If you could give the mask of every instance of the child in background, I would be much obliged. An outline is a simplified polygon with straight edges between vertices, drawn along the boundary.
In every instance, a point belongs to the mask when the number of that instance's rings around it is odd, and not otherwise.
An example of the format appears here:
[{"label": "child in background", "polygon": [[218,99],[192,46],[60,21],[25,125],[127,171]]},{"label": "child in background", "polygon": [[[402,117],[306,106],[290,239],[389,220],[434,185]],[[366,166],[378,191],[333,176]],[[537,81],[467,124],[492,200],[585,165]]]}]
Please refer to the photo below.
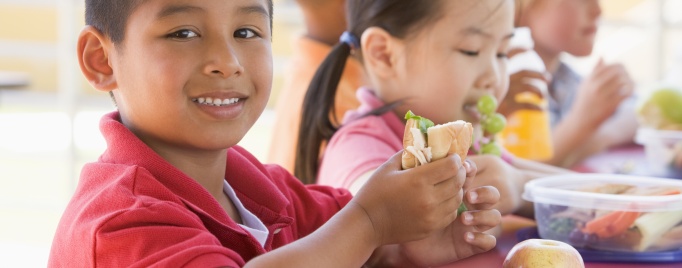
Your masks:
[{"label": "child in background", "polygon": [[[516,0],[519,7],[517,20],[518,26],[531,28],[536,50],[543,60],[552,78],[549,88],[549,110],[553,128],[554,156],[548,163],[565,167],[571,167],[588,156],[615,146],[632,143],[637,127],[632,101],[626,101],[633,93],[635,85],[622,64],[608,64],[600,60],[590,75],[584,80],[560,59],[561,53],[565,52],[578,57],[589,56],[592,52],[599,19],[601,15],[601,8],[598,0],[585,0],[581,1],[569,0],[541,1],[533,0]],[[528,87],[524,82],[525,75],[512,80],[511,88]],[[532,78],[541,78],[542,74],[525,74]]]},{"label": "child in background", "polygon": [[406,171],[400,171],[400,154],[393,156],[353,199],[346,190],[319,186],[305,186],[281,167],[261,164],[245,150],[235,146],[256,121],[267,103],[272,81],[271,31],[272,2],[264,0],[176,0],[118,1],[86,0],[86,26],[78,38],[78,58],[82,72],[91,84],[99,90],[112,92],[119,110],[103,116],[99,126],[107,142],[107,149],[97,162],[85,165],[77,188],[61,219],[54,238],[49,261],[49,267],[358,267],[364,264],[386,266],[388,261],[397,260],[399,265],[433,266],[464,258],[495,247],[495,238],[481,232],[500,223],[500,212],[488,208],[498,201],[499,194],[494,187],[482,187],[466,192],[466,201],[475,208],[458,218],[456,211],[464,195],[462,190],[466,177],[475,175],[476,166],[461,163],[458,157],[449,157],[426,166]]},{"label": "child in background", "polygon": [[[316,183],[348,188],[353,192],[358,191],[381,164],[401,149],[405,125],[404,116],[408,109],[439,124],[460,119],[479,124],[480,115],[476,108],[477,100],[485,95],[493,95],[499,100],[504,96],[508,82],[506,74],[506,56],[508,43],[513,34],[514,0],[473,0],[441,1],[421,1],[391,5],[391,1],[349,1],[349,28],[342,38],[342,42],[334,48],[314,78],[309,92],[305,100],[296,169],[296,176],[306,183]],[[502,193],[498,209],[504,214],[515,213],[527,216],[532,215],[532,206],[521,199],[524,183],[530,179],[566,171],[549,166],[514,158],[511,165],[494,156],[485,155],[468,157],[478,166],[478,173],[472,183],[476,185],[493,185]],[[329,113],[339,75],[345,61],[351,54],[361,59],[372,87],[359,89],[357,94],[361,105],[359,109],[346,113],[341,129],[334,128],[325,115]],[[319,145],[333,135],[331,139],[319,162]]]},{"label": "child in background", "polygon": [[[276,107],[275,122],[267,158],[267,162],[278,164],[293,172],[303,99],[313,76],[319,66],[343,32],[346,26],[345,9],[345,0],[296,0],[304,16],[306,34],[295,39],[293,57],[289,65],[285,79],[284,86],[280,91]],[[355,97],[355,92],[363,83],[363,71],[359,62],[353,58],[349,58],[345,69],[338,87],[334,112],[330,115],[335,126],[347,111],[358,107],[359,103]]]}]

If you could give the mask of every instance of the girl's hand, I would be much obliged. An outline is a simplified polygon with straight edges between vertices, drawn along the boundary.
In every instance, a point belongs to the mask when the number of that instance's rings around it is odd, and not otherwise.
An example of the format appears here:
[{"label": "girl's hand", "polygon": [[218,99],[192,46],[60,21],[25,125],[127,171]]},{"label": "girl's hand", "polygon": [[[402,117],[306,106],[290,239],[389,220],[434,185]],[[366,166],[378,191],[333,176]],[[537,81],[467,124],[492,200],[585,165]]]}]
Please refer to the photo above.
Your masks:
[{"label": "girl's hand", "polygon": [[399,250],[408,261],[419,267],[441,265],[472,256],[479,253],[485,252],[495,247],[497,239],[492,235],[483,233],[501,224],[501,214],[494,208],[500,200],[500,193],[493,186],[482,186],[467,191],[465,202],[470,210],[465,212],[455,221],[445,229],[432,235],[425,239],[401,244]]},{"label": "girl's hand", "polygon": [[519,110],[542,110],[542,107],[529,103],[521,103],[516,101],[516,95],[523,93],[529,93],[534,95],[541,99],[544,98],[542,91],[531,83],[529,83],[529,79],[536,79],[549,84],[549,80],[546,74],[534,71],[522,70],[511,75],[510,78],[508,91],[501,103],[497,111],[506,117],[508,117],[515,112]]},{"label": "girl's hand", "polygon": [[598,127],[607,119],[613,115],[622,101],[628,98],[632,95],[634,88],[634,83],[622,64],[605,64],[601,58],[590,76],[583,82],[577,93],[575,101],[571,111],[576,113],[576,118],[582,118],[587,127],[594,128]]},{"label": "girl's hand", "polygon": [[498,210],[504,215],[516,213],[522,207],[523,201],[521,197],[526,180],[526,176],[516,168],[503,160],[499,157],[490,155],[478,155],[468,158],[475,163],[478,168],[477,176],[471,183],[471,187],[479,187],[489,185],[494,187],[500,192],[500,201],[494,208]]},{"label": "girl's hand", "polygon": [[456,212],[463,198],[463,187],[466,177],[466,172],[458,155],[454,154],[428,164],[407,170],[401,170],[401,151],[392,157],[376,171],[351,202],[361,207],[365,212],[374,229],[375,241],[380,245],[399,243],[422,239],[436,231],[443,229],[454,221],[457,217]]}]

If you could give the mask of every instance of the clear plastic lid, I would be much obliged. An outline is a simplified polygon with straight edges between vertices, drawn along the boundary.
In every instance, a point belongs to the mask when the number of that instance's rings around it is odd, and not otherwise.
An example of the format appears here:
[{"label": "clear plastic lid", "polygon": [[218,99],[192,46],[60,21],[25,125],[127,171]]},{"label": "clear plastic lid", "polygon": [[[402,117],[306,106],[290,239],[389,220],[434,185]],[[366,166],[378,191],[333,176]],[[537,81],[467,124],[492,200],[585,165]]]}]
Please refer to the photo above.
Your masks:
[{"label": "clear plastic lid", "polygon": [[675,189],[682,190],[682,180],[610,174],[569,174],[542,178],[526,183],[523,198],[528,201],[556,205],[592,209],[647,212],[670,211],[677,211],[682,210],[682,194],[655,196],[628,195],[587,192],[581,190],[589,187],[610,184],[625,184],[640,187],[658,187],[663,186]]}]

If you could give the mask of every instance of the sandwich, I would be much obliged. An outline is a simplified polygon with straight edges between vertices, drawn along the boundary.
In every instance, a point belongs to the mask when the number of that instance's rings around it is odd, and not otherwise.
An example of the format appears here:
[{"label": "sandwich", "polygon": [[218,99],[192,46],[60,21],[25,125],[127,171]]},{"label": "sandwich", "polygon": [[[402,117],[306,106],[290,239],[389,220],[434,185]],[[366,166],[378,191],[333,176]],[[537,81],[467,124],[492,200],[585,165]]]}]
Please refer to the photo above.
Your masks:
[{"label": "sandwich", "polygon": [[460,120],[438,125],[436,125],[430,120],[416,115],[409,110],[404,118],[407,120],[403,139],[402,169],[407,169],[422,165],[445,157],[449,154],[454,153],[458,154],[463,161],[465,160],[473,140],[473,127],[471,123]]}]

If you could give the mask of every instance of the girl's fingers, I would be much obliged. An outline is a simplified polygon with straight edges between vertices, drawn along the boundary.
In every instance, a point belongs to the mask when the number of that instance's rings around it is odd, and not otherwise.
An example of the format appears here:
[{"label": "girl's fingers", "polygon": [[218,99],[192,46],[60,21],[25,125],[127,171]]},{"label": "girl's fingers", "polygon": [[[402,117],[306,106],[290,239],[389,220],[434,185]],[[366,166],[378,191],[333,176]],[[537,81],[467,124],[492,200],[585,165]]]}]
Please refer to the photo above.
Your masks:
[{"label": "girl's fingers", "polygon": [[492,186],[483,186],[474,188],[467,191],[465,198],[472,210],[487,209],[494,207],[499,202],[500,198],[500,193],[498,189]]},{"label": "girl's fingers", "polygon": [[485,231],[494,227],[500,224],[501,220],[501,214],[498,210],[494,209],[487,210],[483,210],[467,211],[460,215],[462,223],[468,226],[475,226],[477,230],[481,231]]},{"label": "girl's fingers", "polygon": [[485,233],[465,232],[464,237],[465,241],[471,245],[477,248],[482,252],[488,251],[494,248],[496,244],[496,238],[493,236]]},{"label": "girl's fingers", "polygon": [[515,80],[513,79],[524,80],[530,78],[537,79],[541,80],[545,82],[549,82],[551,80],[547,79],[549,78],[546,73],[533,71],[526,70],[522,70],[511,75],[509,79]]}]

